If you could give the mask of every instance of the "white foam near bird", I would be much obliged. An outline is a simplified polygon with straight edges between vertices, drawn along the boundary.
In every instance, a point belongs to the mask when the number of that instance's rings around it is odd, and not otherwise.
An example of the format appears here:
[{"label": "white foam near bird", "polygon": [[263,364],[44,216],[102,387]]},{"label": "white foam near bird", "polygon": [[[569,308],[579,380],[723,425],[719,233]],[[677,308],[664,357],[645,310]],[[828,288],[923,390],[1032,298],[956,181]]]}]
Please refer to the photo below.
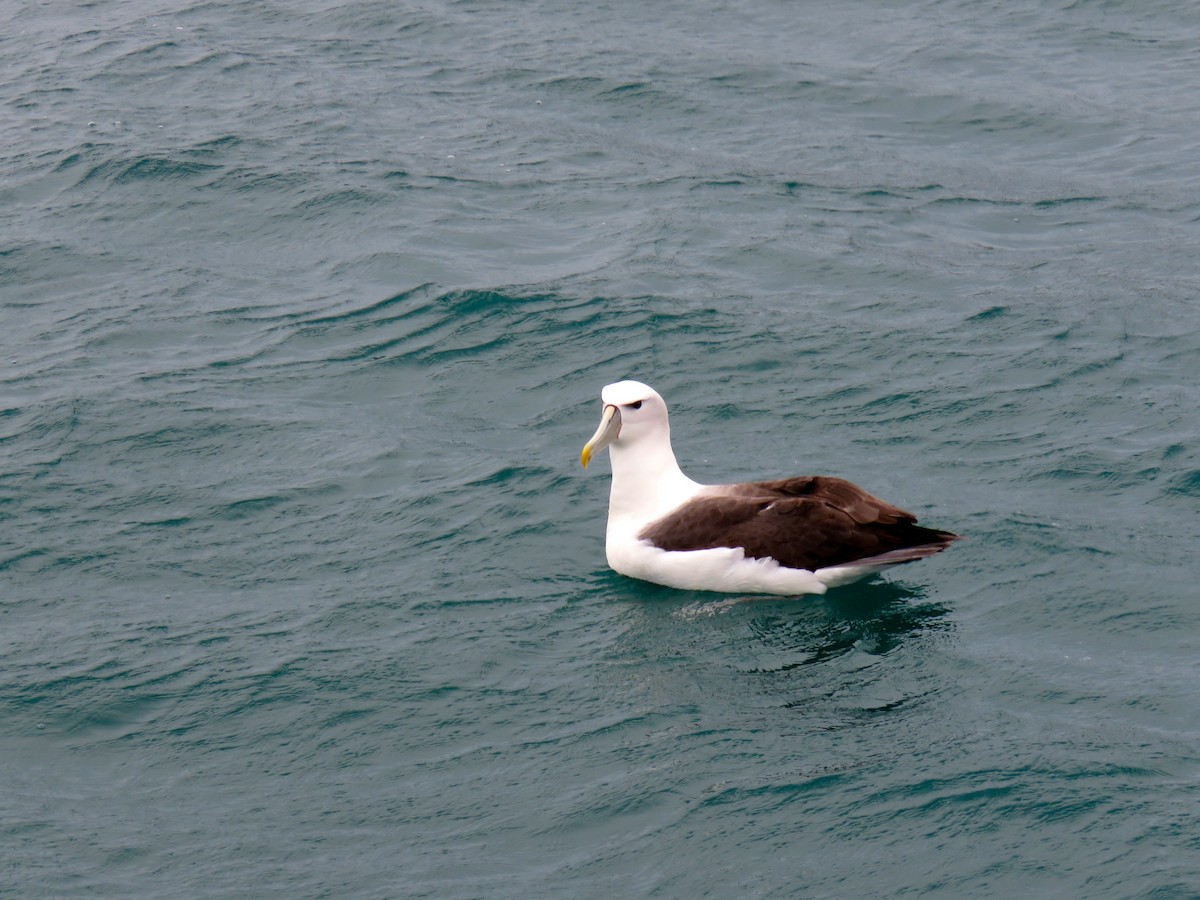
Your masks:
[{"label": "white foam near bird", "polygon": [[701,485],[682,473],[672,448],[667,407],[659,393],[636,380],[606,385],[601,394],[603,409],[600,425],[582,450],[581,461],[585,469],[596,452],[608,448],[612,471],[605,553],[610,566],[621,574],[680,589],[789,595],[826,592],[827,588],[858,580],[892,566],[928,557],[945,549],[960,536],[916,525],[916,517],[839,478],[818,476],[718,485]]}]

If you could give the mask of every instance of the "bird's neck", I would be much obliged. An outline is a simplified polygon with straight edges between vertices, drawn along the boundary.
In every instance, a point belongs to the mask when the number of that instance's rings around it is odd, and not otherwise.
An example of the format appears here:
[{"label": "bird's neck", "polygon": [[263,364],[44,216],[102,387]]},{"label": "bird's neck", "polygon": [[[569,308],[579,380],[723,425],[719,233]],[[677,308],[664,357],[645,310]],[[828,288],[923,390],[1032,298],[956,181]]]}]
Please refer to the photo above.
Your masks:
[{"label": "bird's neck", "polygon": [[628,517],[643,521],[664,515],[692,497],[702,486],[691,480],[681,471],[668,439],[637,447],[636,453],[615,444],[610,447],[612,474],[609,509],[610,522]]}]

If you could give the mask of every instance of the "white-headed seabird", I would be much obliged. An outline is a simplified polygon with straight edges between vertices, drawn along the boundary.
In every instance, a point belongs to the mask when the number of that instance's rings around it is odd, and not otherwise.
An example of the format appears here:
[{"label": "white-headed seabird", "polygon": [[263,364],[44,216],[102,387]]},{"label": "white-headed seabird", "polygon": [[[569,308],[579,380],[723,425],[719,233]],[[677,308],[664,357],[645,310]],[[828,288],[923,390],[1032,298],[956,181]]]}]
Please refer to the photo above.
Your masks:
[{"label": "white-headed seabird", "polygon": [[581,460],[585,469],[594,453],[609,447],[612,473],[605,553],[610,566],[621,574],[680,589],[789,595],[825,592],[828,587],[849,583],[895,565],[928,557],[947,548],[959,535],[918,526],[914,515],[880,500],[847,480],[820,475],[770,481],[706,486],[693,481],[681,472],[671,445],[667,406],[660,395],[648,386],[632,380],[607,385],[602,392],[603,413],[598,429],[582,450]]}]

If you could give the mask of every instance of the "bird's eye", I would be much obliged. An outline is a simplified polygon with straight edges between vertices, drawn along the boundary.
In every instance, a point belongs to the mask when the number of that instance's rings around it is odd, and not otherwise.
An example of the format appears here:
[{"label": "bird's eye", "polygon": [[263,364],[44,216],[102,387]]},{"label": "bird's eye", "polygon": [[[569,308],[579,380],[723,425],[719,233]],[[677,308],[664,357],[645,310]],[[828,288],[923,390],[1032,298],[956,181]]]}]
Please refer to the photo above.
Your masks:
[{"label": "bird's eye", "polygon": [[643,401],[638,401],[628,404],[629,408],[636,410],[640,409],[642,405]]}]

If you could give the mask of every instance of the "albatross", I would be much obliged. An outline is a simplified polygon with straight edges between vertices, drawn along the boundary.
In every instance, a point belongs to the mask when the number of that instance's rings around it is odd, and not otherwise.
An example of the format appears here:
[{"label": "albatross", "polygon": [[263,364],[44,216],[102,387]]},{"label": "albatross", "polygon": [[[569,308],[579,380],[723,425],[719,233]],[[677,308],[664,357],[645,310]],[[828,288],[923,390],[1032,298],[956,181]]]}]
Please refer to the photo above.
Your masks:
[{"label": "albatross", "polygon": [[603,448],[609,449],[612,471],[605,554],[611,568],[624,575],[679,589],[786,595],[818,594],[896,565],[929,557],[947,548],[959,535],[916,525],[916,516],[881,500],[847,480],[826,476],[807,476],[767,481],[702,486],[682,473],[672,448],[667,406],[657,391],[637,381],[621,381],[602,388],[603,411],[598,429],[581,451],[583,468]]}]

